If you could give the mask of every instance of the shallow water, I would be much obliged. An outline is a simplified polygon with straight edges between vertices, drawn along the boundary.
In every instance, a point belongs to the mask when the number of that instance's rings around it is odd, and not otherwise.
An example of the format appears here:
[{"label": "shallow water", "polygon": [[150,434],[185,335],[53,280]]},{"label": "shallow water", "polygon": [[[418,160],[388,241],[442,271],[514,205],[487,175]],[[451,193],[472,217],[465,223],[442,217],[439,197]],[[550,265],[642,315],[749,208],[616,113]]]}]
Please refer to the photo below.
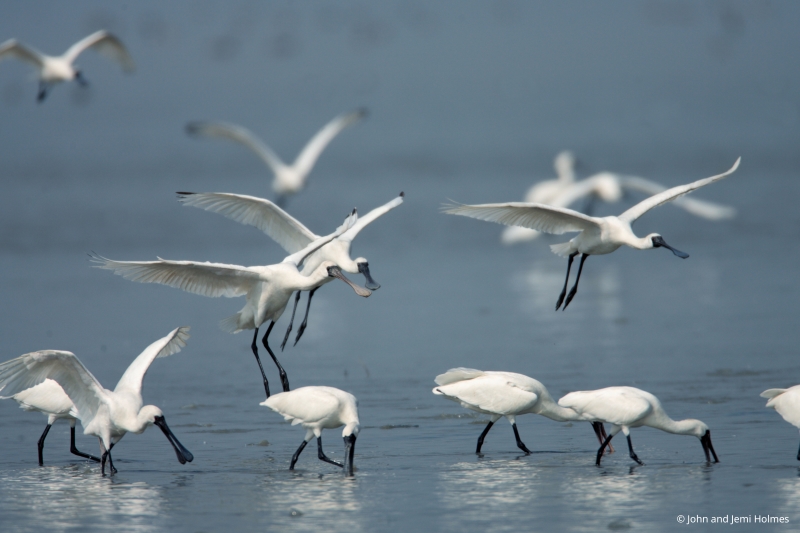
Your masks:
[{"label": "shallow water", "polygon": [[[24,68],[10,61],[0,64],[0,172],[7,187],[0,199],[0,329],[5,360],[38,349],[70,349],[109,388],[144,347],[177,326],[190,325],[192,336],[183,352],[155,362],[144,383],[144,401],[160,406],[177,437],[196,457],[182,466],[158,430],[125,437],[113,451],[118,474],[109,478],[68,452],[69,425],[57,422],[46,440],[44,468],[36,465],[36,444],[46,419],[0,401],[0,523],[3,531],[248,531],[260,529],[310,531],[673,531],[679,516],[786,516],[789,525],[745,524],[740,530],[796,530],[800,519],[798,433],[758,397],[762,390],[800,383],[797,349],[798,159],[800,73],[793,69],[798,9],[793,3],[748,4],[609,3],[577,13],[552,3],[332,4],[237,3],[229,6],[143,3],[123,9],[85,1],[68,8],[48,3],[49,15],[16,3],[0,19],[0,39],[14,35],[50,52],[102,25],[120,33],[141,66],[132,78],[90,54],[83,61],[91,88],[57,87],[41,107]],[[319,234],[335,226],[353,205],[363,214],[405,190],[406,202],[360,234],[353,251],[366,257],[381,289],[363,300],[337,282],[316,293],[305,337],[280,355],[293,387],[324,383],[356,394],[363,426],[355,448],[356,477],[346,480],[309,445],[292,473],[287,466],[304,433],[267,409],[247,333],[229,336],[216,323],[241,308],[242,300],[211,300],[160,286],[135,284],[89,266],[88,251],[121,260],[188,259],[250,265],[278,262],[285,254],[258,231],[176,203],[174,190],[223,191],[269,196],[266,174],[257,159],[233,145],[187,139],[181,129],[188,119],[223,118],[250,126],[281,154],[292,154],[329,116],[360,105],[370,106],[372,117],[338,137],[320,159],[307,191],[290,201],[288,210]],[[499,244],[500,226],[439,214],[441,203],[518,200],[532,182],[551,176],[551,158],[562,148],[575,148],[583,175],[606,169],[643,175],[671,186],[721,172],[743,155],[741,170],[695,196],[737,207],[737,219],[720,223],[702,221],[668,205],[645,215],[634,228],[640,235],[655,231],[692,256],[684,262],[665,251],[623,251],[587,260],[579,293],[566,312],[553,312],[566,263],[546,249],[558,236],[514,248]],[[534,454],[520,455],[508,424],[500,420],[486,438],[482,457],[472,452],[486,419],[432,394],[434,376],[456,366],[521,372],[542,381],[556,398],[573,390],[626,384],[657,394],[672,418],[700,418],[710,426],[721,463],[706,466],[698,441],[645,428],[631,432],[642,468],[628,458],[622,438],[600,468],[594,466],[596,441],[589,424],[562,424],[530,415],[517,419],[521,437]],[[323,433],[326,454],[338,460],[344,451],[339,430]],[[78,448],[94,453],[95,439],[78,435]],[[619,213],[637,199],[632,197],[597,214]],[[277,348],[286,325],[283,318],[270,339]],[[279,386],[278,374],[264,361],[273,390]]]}]

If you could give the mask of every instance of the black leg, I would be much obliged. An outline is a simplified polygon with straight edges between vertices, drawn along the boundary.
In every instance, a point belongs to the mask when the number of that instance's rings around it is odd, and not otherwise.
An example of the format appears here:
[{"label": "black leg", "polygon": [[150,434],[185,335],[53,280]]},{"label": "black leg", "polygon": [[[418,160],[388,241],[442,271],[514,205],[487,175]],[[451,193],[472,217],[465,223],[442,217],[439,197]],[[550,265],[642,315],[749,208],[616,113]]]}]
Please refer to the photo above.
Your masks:
[{"label": "black leg", "polygon": [[292,458],[290,466],[290,470],[293,470],[296,463],[301,453],[306,446],[308,442],[304,440],[294,454]]},{"label": "black leg", "polygon": [[75,77],[75,78],[79,84],[83,87],[87,87],[89,84],[87,80],[83,76],[81,71],[77,71]]},{"label": "black leg", "polygon": [[305,330],[307,326],[307,322],[310,308],[311,300],[313,296],[317,289],[315,288],[310,291],[307,303],[307,306],[303,322],[301,324],[298,330],[294,345],[299,341]]},{"label": "black leg", "polygon": [[[591,423],[599,442],[602,445],[607,436],[604,426],[602,422],[595,421]],[[610,454],[614,452],[613,447],[609,442],[606,448],[608,448],[607,453]]]},{"label": "black leg", "polygon": [[486,436],[494,423],[493,421],[489,421],[487,425],[483,431],[480,435],[477,442],[476,454],[480,454],[483,443]]},{"label": "black leg", "polygon": [[39,84],[39,90],[37,96],[37,102],[41,103],[42,102],[44,101],[47,95],[47,84],[44,82],[40,81]]},{"label": "black leg", "polygon": [[42,466],[43,464],[43,452],[44,442],[47,435],[51,427],[51,424],[47,424],[45,429],[39,439],[38,444],[38,455],[39,465]]},{"label": "black leg", "polygon": [[267,378],[264,371],[263,367],[258,354],[257,347],[258,327],[256,327],[252,343],[251,348],[256,359],[262,375],[262,377],[267,399],[270,397],[270,392]]},{"label": "black leg", "polygon": [[514,423],[512,426],[515,435],[516,443],[519,449],[520,449],[526,453],[526,455],[531,453],[530,451],[521,440],[518,431],[516,424]]},{"label": "black leg", "polygon": [[321,436],[317,438],[318,446],[318,458],[323,461],[340,467],[344,466],[342,464],[330,459],[324,454],[322,446]]},{"label": "black leg", "polygon": [[596,462],[596,466],[598,466],[599,467],[601,463],[601,459],[605,448],[609,445],[610,442],[613,437],[613,435],[609,435],[602,444],[600,448],[597,453]]},{"label": "black leg", "polygon": [[576,281],[567,298],[564,304],[563,310],[565,310],[574,297],[577,292],[578,286],[579,281],[584,263],[589,254],[582,254],[578,272],[577,274]]},{"label": "black leg", "polygon": [[295,315],[297,306],[301,296],[301,291],[297,291],[295,297],[293,309],[288,327],[287,328],[284,338],[281,344],[281,351],[283,351],[286,343],[288,342],[289,335],[292,330],[293,322]]},{"label": "black leg", "polygon": [[800,461],[800,448],[798,451],[797,460]]},{"label": "black leg", "polygon": [[560,307],[564,299],[566,294],[569,277],[570,272],[573,261],[578,252],[569,255],[568,260],[568,267],[565,280],[564,286],[561,292],[557,301],[556,312]]},{"label": "black leg", "polygon": [[92,455],[81,452],[76,448],[75,441],[75,428],[73,425],[70,429],[71,436],[70,445],[70,452],[75,455],[80,456],[100,463],[100,458],[96,457]]},{"label": "black leg", "polygon": [[271,321],[269,326],[262,339],[262,344],[267,350],[273,360],[279,371],[284,393],[290,390],[289,384],[288,377],[285,371],[278,361],[275,355],[270,348],[268,344],[268,337],[275,323],[274,321]]},{"label": "black leg", "polygon": [[627,438],[628,445],[629,449],[630,457],[640,465],[644,465],[644,464],[638,457],[633,450],[630,435],[628,435]]}]

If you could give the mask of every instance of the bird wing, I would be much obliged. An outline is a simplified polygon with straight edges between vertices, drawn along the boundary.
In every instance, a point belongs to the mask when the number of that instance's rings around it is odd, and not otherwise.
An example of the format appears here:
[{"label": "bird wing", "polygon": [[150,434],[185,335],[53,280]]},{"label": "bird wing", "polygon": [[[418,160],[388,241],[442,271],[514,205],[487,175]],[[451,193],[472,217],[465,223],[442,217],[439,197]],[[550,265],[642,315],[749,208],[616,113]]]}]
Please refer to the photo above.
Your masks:
[{"label": "bird wing", "polygon": [[136,68],[135,63],[127,50],[123,44],[116,36],[105,30],[100,30],[82,39],[70,47],[63,56],[70,64],[85,50],[92,48],[103,55],[119,64],[125,72],[133,72]]},{"label": "bird wing", "polygon": [[235,297],[245,295],[255,283],[261,281],[259,274],[246,267],[232,265],[204,262],[159,260],[150,262],[116,261],[99,256],[92,255],[92,261],[99,264],[95,267],[111,270],[129,280],[145,283],[158,283],[208,297]]},{"label": "bird wing", "polygon": [[303,387],[296,390],[274,394],[261,403],[283,416],[286,421],[290,421],[294,425],[303,423],[312,424],[322,421],[337,411],[340,403],[337,397],[320,387]]},{"label": "bird wing", "polygon": [[352,112],[342,114],[333,119],[314,135],[299,154],[293,164],[293,166],[298,173],[304,176],[308,174],[318,158],[329,142],[344,129],[352,124],[359,121],[367,115],[367,110],[362,108]]},{"label": "bird wing", "polygon": [[43,65],[43,55],[39,52],[22,44],[15,39],[9,39],[0,45],[0,61],[8,57],[13,57],[31,63],[40,69]]},{"label": "bird wing", "polygon": [[344,219],[343,224],[338,227],[334,232],[326,236],[317,238],[301,250],[283,259],[282,263],[292,263],[298,266],[310,255],[329,242],[351,228],[356,222],[358,218],[356,209],[353,209],[351,213]]},{"label": "bird wing", "polygon": [[469,408],[476,408],[481,411],[503,415],[510,414],[519,414],[527,409],[539,399],[537,394],[519,387],[513,382],[500,375],[485,374],[476,378],[452,383],[448,385],[441,385],[435,388],[434,392],[439,391],[444,395],[463,404]]},{"label": "bird wing", "polygon": [[404,199],[404,194],[402,191],[397,197],[382,206],[374,209],[362,217],[359,217],[352,227],[342,234],[339,238],[339,240],[350,243],[356,237],[361,230],[376,219],[403,203]]},{"label": "bird wing", "polygon": [[39,384],[49,378],[58,383],[76,407],[78,417],[86,427],[102,404],[108,402],[108,393],[96,379],[72,352],[53,350],[44,350],[25,354],[0,365],[0,397],[8,398]]},{"label": "bird wing", "polygon": [[[566,207],[583,198],[592,194],[598,194],[602,187],[614,186],[614,191],[618,193],[618,186],[613,185],[615,182],[608,179],[609,174],[603,173],[579,181],[567,186],[548,203],[557,207]],[[619,192],[616,196],[622,196]]]},{"label": "bird wing", "polygon": [[157,358],[169,356],[180,351],[186,344],[186,342],[190,335],[188,333],[189,327],[184,326],[177,328],[164,337],[154,342],[145,349],[129,366],[117,384],[114,392],[130,391],[141,395],[142,382],[152,362]]},{"label": "bird wing", "polygon": [[451,369],[444,373],[436,376],[434,380],[437,385],[447,385],[451,383],[473,379],[480,376],[485,375],[485,371],[461,367]]},{"label": "bird wing", "polygon": [[652,410],[652,404],[641,396],[623,387],[612,387],[593,391],[580,391],[569,393],[557,401],[560,406],[573,409],[587,420],[594,421],[600,421],[622,426],[626,426],[648,415]]},{"label": "bird wing", "polygon": [[228,139],[242,144],[254,152],[275,173],[286,166],[280,158],[276,155],[274,151],[247,129],[241,126],[229,123],[209,121],[197,121],[186,124],[186,131],[189,135]]},{"label": "bird wing", "polygon": [[61,415],[62,416],[67,415],[75,409],[74,405],[62,388],[57,382],[48,378],[39,384],[15,394],[12,398],[19,403],[21,408],[25,410],[37,410],[49,414]]},{"label": "bird wing", "polygon": [[[682,208],[694,215],[711,220],[719,220],[731,218],[735,216],[736,212],[735,208],[697,199],[686,197],[680,197],[673,200],[674,205]],[[667,190],[663,185],[635,176],[618,176],[618,179],[623,188],[651,195],[655,195]]]},{"label": "bird wing", "polygon": [[289,253],[295,253],[301,250],[319,237],[307,228],[303,224],[272,202],[266,199],[250,196],[227,193],[183,193],[178,193],[181,202],[185,205],[197,207],[212,212],[217,213],[242,224],[254,226],[265,233]]},{"label": "bird wing", "polygon": [[576,232],[596,228],[599,224],[599,220],[570,209],[535,203],[511,202],[507,203],[468,205],[445,205],[442,209],[445,213],[465,216],[512,226],[521,226],[552,234],[562,234],[568,232]]},{"label": "bird wing", "polygon": [[696,181],[689,184],[681,185],[671,188],[650,197],[637,204],[621,214],[618,218],[623,221],[631,224],[648,211],[654,208],[691,192],[699,188],[724,178],[733,173],[738,167],[742,158],[740,156],[731,168],[727,171],[723,173]]}]

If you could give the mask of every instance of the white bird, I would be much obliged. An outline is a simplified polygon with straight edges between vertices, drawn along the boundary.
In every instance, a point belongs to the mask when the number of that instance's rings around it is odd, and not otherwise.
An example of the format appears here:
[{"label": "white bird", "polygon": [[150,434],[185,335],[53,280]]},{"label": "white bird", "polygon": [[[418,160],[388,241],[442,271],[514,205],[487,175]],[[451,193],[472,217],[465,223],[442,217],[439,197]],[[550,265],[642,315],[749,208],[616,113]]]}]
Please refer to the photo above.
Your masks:
[{"label": "white bird", "polygon": [[[455,368],[437,376],[434,381],[439,385],[432,390],[433,394],[440,395],[476,412],[490,415],[491,419],[479,437],[477,443],[476,454],[480,454],[485,437],[493,425],[499,418],[504,417],[511,423],[518,448],[528,454],[532,452],[521,441],[515,420],[517,415],[534,413],[561,422],[583,420],[574,410],[559,406],[553,399],[544,385],[538,381],[522,374],[498,371],[483,371],[466,368]],[[592,421],[592,426],[601,445],[607,436],[602,423]],[[611,447],[609,453],[614,451]]]},{"label": "white bird", "polygon": [[[302,425],[306,430],[305,438],[293,456],[290,465],[290,470],[293,470],[299,456],[309,441],[316,436],[318,444],[318,459],[342,467],[346,476],[352,476],[354,448],[360,426],[357,408],[357,399],[351,394],[336,388],[324,386],[307,386],[292,391],[277,393],[259,404],[268,407],[281,415],[293,425]],[[344,465],[332,460],[325,455],[322,448],[321,433],[323,429],[334,429],[344,425],[342,433],[345,447]]]},{"label": "white bird", "polygon": [[[769,389],[761,393],[759,396],[770,399],[765,406],[774,408],[786,421],[796,427],[800,428],[800,384],[786,389]],[[796,458],[800,461],[800,449]]]},{"label": "white bird", "polygon": [[48,421],[43,433],[37,443],[39,465],[43,465],[43,452],[44,442],[54,422],[60,419],[66,419],[70,425],[70,452],[76,455],[99,462],[100,458],[79,451],[75,444],[75,429],[77,413],[73,403],[58,383],[48,378],[39,384],[15,394],[11,398],[18,402],[21,409],[28,411],[38,411],[48,416]]},{"label": "white bird", "polygon": [[701,421],[693,419],[674,421],[666,414],[658,398],[648,392],[632,387],[621,386],[589,391],[578,391],[567,394],[557,402],[560,406],[574,410],[585,420],[612,424],[609,434],[597,452],[596,465],[599,466],[604,449],[615,435],[621,430],[627,439],[630,457],[640,465],[644,464],[633,451],[630,435],[630,429],[645,426],[651,427],[674,434],[695,436],[700,439],[707,461],[712,462],[709,453],[713,455],[715,463],[719,461],[712,444],[708,426]]},{"label": "white bird", "polygon": [[0,61],[11,56],[27,62],[38,68],[39,88],[37,99],[40,102],[44,100],[50,87],[60,82],[76,80],[82,86],[89,85],[79,68],[73,64],[79,55],[86,50],[91,48],[113,60],[120,65],[125,72],[134,72],[135,64],[124,45],[117,37],[105,30],[100,30],[88,36],[74,44],[61,56],[49,56],[23,44],[15,39],[11,39],[0,45]]},{"label": "white bird", "polygon": [[[738,158],[733,166],[726,172],[688,184],[677,186],[645,199],[618,216],[592,217],[570,209],[550,206],[541,204],[520,202],[476,205],[454,205],[444,206],[443,211],[449,214],[455,214],[508,225],[522,226],[553,234],[562,234],[568,232],[579,232],[577,236],[565,243],[551,245],[552,252],[568,259],[568,267],[564,287],[557,301],[556,310],[564,303],[565,310],[576,293],[583,265],[588,256],[612,253],[623,245],[642,250],[664,247],[670,250],[677,256],[685,259],[689,255],[669,246],[659,234],[653,233],[641,238],[633,233],[631,226],[638,218],[654,208],[730,175],[738,168],[741,158]],[[564,301],[571,267],[574,257],[582,253],[575,284]]]},{"label": "white bird", "polygon": [[[654,195],[668,189],[662,185],[640,177],[607,172],[601,172],[576,182],[567,185],[557,194],[550,197],[549,201],[539,201],[526,197],[525,202],[541,203],[557,207],[568,207],[581,200],[588,199],[590,203],[586,207],[586,214],[590,214],[592,204],[595,198],[608,203],[617,202],[630,191]],[[734,208],[706,201],[685,197],[673,199],[672,205],[679,207],[696,216],[714,221],[732,218],[737,213]],[[542,233],[532,229],[516,226],[509,226],[503,230],[501,239],[504,244],[511,244],[537,238]]]},{"label": "white bird", "polygon": [[101,453],[101,472],[104,476],[105,464],[108,459],[111,474],[116,472],[110,454],[111,449],[128,432],[141,433],[149,426],[155,424],[161,429],[172,445],[181,464],[193,461],[193,456],[177,439],[167,425],[162,410],[153,405],[143,405],[141,391],[143,379],[154,359],[171,355],[180,351],[186,344],[189,327],[180,327],[147,347],[129,366],[113,391],[104,388],[73,353],[65,351],[47,350],[29,353],[0,364],[0,394],[5,398],[12,397],[49,379],[58,383],[74,404],[75,408],[74,414],[81,422],[85,434],[99,437]]},{"label": "white bird", "polygon": [[344,129],[366,117],[369,111],[362,108],[355,111],[339,115],[327,124],[313,136],[290,166],[285,163],[265,144],[251,132],[243,127],[225,122],[189,122],[186,127],[187,133],[194,136],[202,136],[228,139],[243,144],[258,155],[274,174],[272,188],[277,196],[276,204],[283,206],[289,195],[298,193],[305,187],[308,175],[326,146]]},{"label": "white bird", "polygon": [[[315,234],[300,222],[274,203],[266,199],[250,196],[227,193],[200,193],[178,192],[180,200],[184,205],[197,207],[212,212],[220,214],[239,223],[256,227],[278,243],[289,253],[296,253],[321,237]],[[361,273],[366,280],[365,288],[375,291],[381,287],[371,276],[367,259],[363,257],[352,259],[350,253],[352,241],[365,227],[378,218],[403,203],[405,193],[401,192],[398,197],[358,218],[352,227],[311,254],[304,260],[301,275],[310,275],[323,261],[333,261],[345,272],[353,274]],[[295,339],[296,345],[306,328],[311,300],[318,286],[310,290],[305,316]],[[301,292],[297,291],[291,318],[281,348],[284,347],[291,331],[295,313]],[[323,284],[334,279],[325,278]]]},{"label": "white bird", "polygon": [[270,396],[269,385],[256,349],[259,326],[269,320],[269,325],[262,339],[262,343],[278,368],[284,391],[289,391],[289,382],[285,371],[268,345],[268,337],[275,323],[283,313],[294,290],[309,290],[321,284],[329,277],[335,277],[350,285],[359,296],[368,297],[372,292],[353,283],[343,275],[340,268],[333,261],[324,261],[308,276],[301,274],[298,267],[307,256],[349,228],[355,218],[355,210],[334,233],[316,240],[298,252],[287,257],[279,264],[246,267],[237,265],[203,262],[159,260],[150,262],[116,261],[93,255],[92,260],[98,263],[97,267],[111,270],[129,280],[145,283],[158,283],[208,297],[246,297],[246,303],[241,311],[221,321],[220,328],[233,334],[248,329],[255,329],[251,348],[261,370],[266,396]]}]

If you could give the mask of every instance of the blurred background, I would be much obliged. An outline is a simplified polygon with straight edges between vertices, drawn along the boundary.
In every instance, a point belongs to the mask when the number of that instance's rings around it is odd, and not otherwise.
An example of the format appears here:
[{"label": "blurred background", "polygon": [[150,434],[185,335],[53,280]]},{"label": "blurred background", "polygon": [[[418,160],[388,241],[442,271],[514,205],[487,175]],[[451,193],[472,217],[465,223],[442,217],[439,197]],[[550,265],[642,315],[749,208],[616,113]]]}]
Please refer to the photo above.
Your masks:
[{"label": "blurred background", "polygon": [[[0,18],[0,41],[13,37],[46,53],[58,54],[93,30],[109,29],[123,40],[139,68],[130,76],[92,50],[78,57],[88,88],[62,83],[37,105],[37,84],[29,66],[14,60],[0,62],[0,175],[5,186],[0,199],[0,327],[4,360],[40,348],[73,350],[107,387],[140,350],[178,325],[192,325],[192,338],[183,353],[156,363],[145,384],[145,400],[169,409],[226,401],[260,424],[268,417],[256,403],[262,399],[248,333],[230,337],[216,322],[240,309],[244,300],[213,300],[161,286],[136,284],[90,267],[88,251],[119,260],[184,259],[260,266],[281,261],[285,253],[259,231],[177,203],[174,191],[231,192],[271,198],[271,174],[253,154],[234,143],[187,137],[183,127],[191,120],[225,120],[246,126],[289,162],[315,132],[337,114],[364,106],[371,115],[334,139],[319,159],[305,191],[289,200],[287,210],[319,235],[331,231],[354,205],[362,214],[405,191],[407,201],[360,233],[352,254],[365,256],[381,289],[364,301],[340,283],[329,284],[315,296],[306,335],[280,356],[293,386],[325,383],[354,391],[377,426],[402,409],[459,410],[430,396],[433,376],[455,366],[518,371],[541,379],[556,397],[573,389],[629,383],[649,390],[671,404],[673,417],[701,417],[715,429],[715,446],[725,460],[742,437],[737,425],[769,421],[775,444],[791,460],[797,433],[764,408],[758,392],[800,382],[796,353],[798,284],[800,91],[798,3],[787,1],[623,1],[591,2],[357,1],[105,2],[6,2]],[[567,238],[551,237],[511,248],[499,244],[501,226],[438,213],[443,202],[481,203],[520,200],[533,182],[554,177],[553,157],[564,148],[575,151],[579,178],[603,170],[643,176],[671,187],[725,171],[742,155],[738,173],[693,195],[737,208],[735,220],[709,223],[668,205],[645,215],[634,228],[640,236],[655,231],[692,258],[683,261],[662,250],[645,253],[627,250],[587,260],[578,295],[567,312],[553,313],[567,263],[546,246]],[[600,207],[598,214],[618,214],[642,197]],[[31,416],[23,455],[38,437],[40,420]],[[459,445],[470,451],[479,427],[469,424]],[[0,406],[7,420],[26,418],[11,404]],[[10,429],[0,431],[5,450],[19,437]],[[287,321],[282,319],[270,338],[278,346]],[[277,374],[265,360],[269,380],[277,387]],[[753,501],[744,493],[735,493],[726,501]],[[144,436],[160,448],[161,435]]]}]

